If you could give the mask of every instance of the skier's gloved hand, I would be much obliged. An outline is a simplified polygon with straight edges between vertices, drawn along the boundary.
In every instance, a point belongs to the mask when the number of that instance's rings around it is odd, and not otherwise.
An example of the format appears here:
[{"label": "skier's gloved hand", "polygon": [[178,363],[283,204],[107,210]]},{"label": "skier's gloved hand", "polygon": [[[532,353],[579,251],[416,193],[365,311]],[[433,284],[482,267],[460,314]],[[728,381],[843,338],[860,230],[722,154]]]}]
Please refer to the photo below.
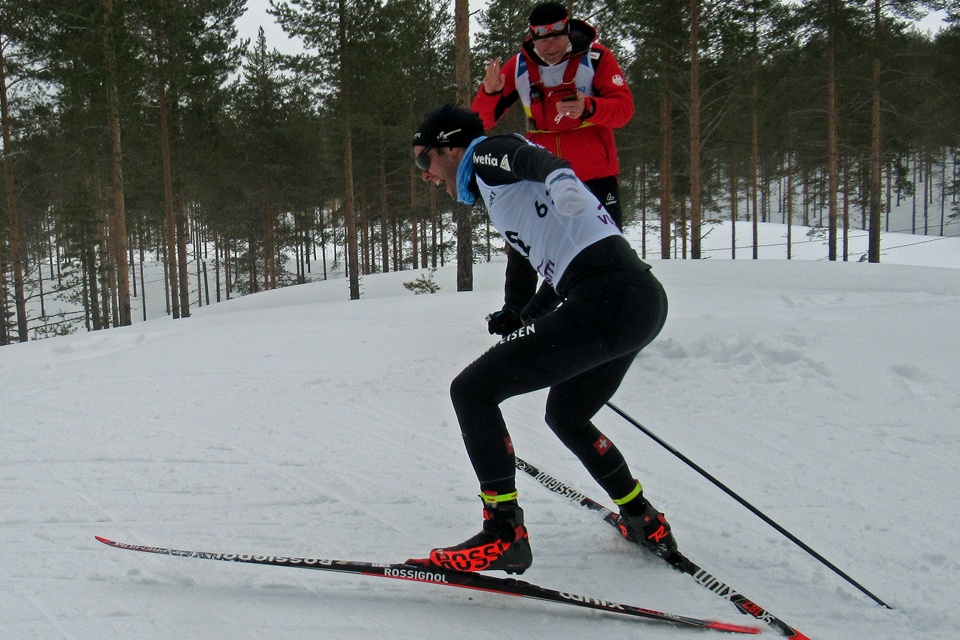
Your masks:
[{"label": "skier's gloved hand", "polygon": [[545,181],[547,193],[551,198],[557,211],[562,215],[569,217],[582,213],[589,203],[586,187],[582,184],[571,169],[564,168],[555,170],[548,175]]},{"label": "skier's gloved hand", "polygon": [[488,323],[488,330],[491,335],[495,334],[505,336],[524,326],[524,322],[520,314],[515,311],[508,309],[502,309],[488,315],[486,319]]}]

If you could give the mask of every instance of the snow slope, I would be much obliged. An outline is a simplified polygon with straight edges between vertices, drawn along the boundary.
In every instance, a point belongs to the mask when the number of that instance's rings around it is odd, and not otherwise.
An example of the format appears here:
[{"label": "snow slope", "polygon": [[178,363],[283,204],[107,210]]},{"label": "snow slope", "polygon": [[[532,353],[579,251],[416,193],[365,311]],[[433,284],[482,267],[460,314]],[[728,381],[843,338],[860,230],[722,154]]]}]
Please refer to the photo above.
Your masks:
[{"label": "snow slope", "polygon": [[[492,342],[482,318],[500,305],[503,262],[476,266],[476,292],[456,294],[452,267],[436,272],[440,293],[416,297],[401,286],[418,271],[364,277],[364,300],[347,302],[342,279],[263,293],[196,310],[190,320],[157,319],[123,328],[3,347],[0,356],[0,637],[15,639],[323,638],[434,639],[631,637],[679,639],[702,633],[544,603],[397,581],[136,554],[101,546],[93,535],[146,544],[205,550],[396,561],[472,536],[481,522],[477,489],[447,396],[449,380]],[[954,638],[960,625],[960,503],[960,400],[955,385],[960,376],[960,273],[955,268],[813,261],[652,261],[670,296],[670,316],[662,335],[639,358],[613,401],[893,606],[883,610],[613,413],[604,409],[595,421],[624,451],[655,504],[669,516],[682,550],[704,567],[813,639]],[[733,607],[625,542],[595,516],[521,476],[518,481],[536,559],[523,578],[545,586],[688,615],[748,623]],[[543,393],[508,400],[503,407],[519,455],[609,505],[605,496],[542,424]],[[913,262],[958,267],[958,240],[912,246]]]}]

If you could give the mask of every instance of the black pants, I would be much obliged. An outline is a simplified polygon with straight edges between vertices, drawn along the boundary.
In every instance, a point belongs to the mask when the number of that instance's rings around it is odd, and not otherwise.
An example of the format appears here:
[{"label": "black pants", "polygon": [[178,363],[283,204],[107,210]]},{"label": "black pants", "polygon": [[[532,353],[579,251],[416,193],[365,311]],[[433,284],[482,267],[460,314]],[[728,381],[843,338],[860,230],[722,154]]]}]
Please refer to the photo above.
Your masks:
[{"label": "black pants", "polygon": [[561,306],[499,342],[455,377],[450,390],[466,448],[479,480],[481,491],[515,492],[515,459],[512,444],[498,404],[507,398],[549,387],[545,418],[548,425],[613,499],[622,497],[634,490],[635,481],[620,452],[590,421],[616,391],[637,354],[659,334],[668,312],[664,289],[649,270],[607,272],[583,276],[572,283]]}]

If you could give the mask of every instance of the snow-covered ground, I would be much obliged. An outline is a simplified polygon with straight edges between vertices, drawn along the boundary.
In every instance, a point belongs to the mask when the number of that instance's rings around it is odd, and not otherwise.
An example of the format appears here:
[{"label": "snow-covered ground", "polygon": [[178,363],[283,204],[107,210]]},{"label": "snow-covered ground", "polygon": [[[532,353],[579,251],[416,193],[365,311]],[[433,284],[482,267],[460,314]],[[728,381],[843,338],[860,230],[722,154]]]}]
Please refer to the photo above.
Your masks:
[{"label": "snow-covered ground", "polygon": [[[503,262],[476,266],[476,291],[456,294],[452,266],[436,272],[439,294],[415,296],[401,285],[420,275],[411,271],[363,277],[364,300],[348,302],[343,279],[268,292],[194,310],[189,320],[156,319],[121,328],[0,348],[0,635],[10,639],[392,639],[633,637],[675,639],[706,633],[544,603],[399,581],[137,554],[107,548],[94,535],[136,543],[215,551],[395,561],[472,536],[481,522],[477,489],[448,397],[448,381],[492,342],[482,318],[500,305]],[[884,264],[749,259],[745,248],[735,260],[651,261],[670,298],[670,315],[663,333],[639,358],[613,401],[894,607],[882,609],[608,409],[595,422],[623,449],[654,503],[668,515],[683,550],[695,561],[813,639],[954,638],[960,625],[960,434],[960,270],[960,239],[884,238]],[[521,476],[518,481],[536,560],[523,579],[558,589],[693,616],[751,623],[729,604],[625,542],[594,515]],[[517,452],[525,459],[609,505],[608,500],[542,422],[542,392],[504,403]]]}]

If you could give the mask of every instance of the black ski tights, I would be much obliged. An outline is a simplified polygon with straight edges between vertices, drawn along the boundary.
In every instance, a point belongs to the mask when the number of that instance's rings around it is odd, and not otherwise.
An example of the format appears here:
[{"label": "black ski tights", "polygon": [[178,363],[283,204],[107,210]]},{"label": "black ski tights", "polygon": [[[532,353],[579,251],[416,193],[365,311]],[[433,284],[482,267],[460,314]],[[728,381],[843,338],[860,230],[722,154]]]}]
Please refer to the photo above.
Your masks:
[{"label": "black ski tights", "polygon": [[618,449],[589,421],[615,393],[636,355],[659,334],[667,314],[667,298],[658,280],[648,271],[612,271],[581,277],[572,284],[561,307],[504,338],[464,370],[451,384],[451,395],[465,444],[483,491],[507,493],[515,490],[515,461],[512,444],[498,405],[505,399],[549,387],[545,420],[550,427],[612,498],[623,497],[635,488],[634,478]]}]

